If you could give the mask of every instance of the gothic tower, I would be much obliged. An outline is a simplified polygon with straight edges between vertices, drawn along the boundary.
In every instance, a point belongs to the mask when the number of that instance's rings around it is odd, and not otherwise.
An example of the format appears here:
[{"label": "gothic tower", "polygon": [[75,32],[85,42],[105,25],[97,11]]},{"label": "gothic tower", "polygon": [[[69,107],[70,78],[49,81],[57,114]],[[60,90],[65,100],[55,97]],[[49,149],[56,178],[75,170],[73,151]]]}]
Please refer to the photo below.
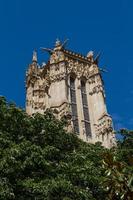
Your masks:
[{"label": "gothic tower", "polygon": [[26,111],[30,116],[34,113],[38,112],[43,114],[46,109],[49,108],[53,109],[54,112],[59,119],[64,116],[68,118],[70,123],[67,129],[75,132],[79,137],[85,141],[92,143],[99,141],[106,147],[112,147],[115,143],[115,139],[113,131],[112,120],[110,116],[107,112],[105,101],[105,95],[102,77],[101,76],[100,70],[98,67],[98,56],[94,59],[92,50],[85,56],[73,52],[65,48],[65,42],[62,45],[58,39],[53,49],[42,48],[43,51],[47,51],[50,55],[50,57],[46,65],[44,62],[40,67],[37,61],[37,54],[34,50],[33,55],[32,63],[30,64],[26,74]]}]

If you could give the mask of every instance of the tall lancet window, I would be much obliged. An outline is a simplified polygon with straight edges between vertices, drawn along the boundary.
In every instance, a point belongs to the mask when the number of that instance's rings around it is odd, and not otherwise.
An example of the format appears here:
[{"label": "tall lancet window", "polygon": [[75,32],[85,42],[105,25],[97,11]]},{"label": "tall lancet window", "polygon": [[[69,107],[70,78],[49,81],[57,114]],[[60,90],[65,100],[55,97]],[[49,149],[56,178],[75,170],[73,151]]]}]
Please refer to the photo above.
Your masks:
[{"label": "tall lancet window", "polygon": [[79,129],[78,116],[77,109],[76,98],[75,83],[75,79],[71,77],[70,78],[70,96],[71,104],[72,116],[72,120],[74,128],[74,131],[79,134]]},{"label": "tall lancet window", "polygon": [[86,83],[83,81],[81,81],[81,89],[82,103],[83,109],[84,121],[85,131],[87,136],[91,137],[91,132],[90,121],[89,112],[87,99],[86,88]]}]

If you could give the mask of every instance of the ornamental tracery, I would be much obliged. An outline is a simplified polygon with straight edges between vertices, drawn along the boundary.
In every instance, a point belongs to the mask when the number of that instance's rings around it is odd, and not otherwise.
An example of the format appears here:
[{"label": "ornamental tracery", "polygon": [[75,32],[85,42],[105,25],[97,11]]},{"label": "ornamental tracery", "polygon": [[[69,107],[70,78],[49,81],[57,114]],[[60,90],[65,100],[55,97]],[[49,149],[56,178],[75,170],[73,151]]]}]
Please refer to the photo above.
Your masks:
[{"label": "ornamental tracery", "polygon": [[69,60],[67,62],[67,72],[68,74],[73,73],[75,73],[78,77],[79,78],[83,76],[86,76],[84,77],[89,78],[89,65],[87,64],[82,63],[78,61],[74,61],[73,59]]}]

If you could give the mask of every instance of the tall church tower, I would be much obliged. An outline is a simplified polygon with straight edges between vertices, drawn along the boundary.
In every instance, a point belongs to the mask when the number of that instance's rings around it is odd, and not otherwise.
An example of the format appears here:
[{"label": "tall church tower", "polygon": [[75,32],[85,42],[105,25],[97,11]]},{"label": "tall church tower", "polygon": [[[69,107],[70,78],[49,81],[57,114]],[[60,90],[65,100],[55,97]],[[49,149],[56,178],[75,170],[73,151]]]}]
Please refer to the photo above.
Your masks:
[{"label": "tall church tower", "polygon": [[73,52],[65,48],[65,42],[62,45],[58,39],[53,49],[42,48],[42,50],[46,51],[51,55],[47,64],[43,63],[40,67],[37,61],[37,54],[34,50],[33,55],[32,63],[30,64],[26,74],[26,111],[30,116],[34,113],[38,112],[43,114],[46,109],[49,108],[53,109],[54,112],[58,118],[65,116],[70,121],[68,128],[69,131],[73,131],[83,140],[92,143],[99,141],[106,147],[112,147],[115,143],[115,137],[113,132],[112,121],[111,117],[107,112],[105,101],[105,95],[103,83],[100,71],[98,67],[98,57],[94,59],[92,50],[85,56]]}]

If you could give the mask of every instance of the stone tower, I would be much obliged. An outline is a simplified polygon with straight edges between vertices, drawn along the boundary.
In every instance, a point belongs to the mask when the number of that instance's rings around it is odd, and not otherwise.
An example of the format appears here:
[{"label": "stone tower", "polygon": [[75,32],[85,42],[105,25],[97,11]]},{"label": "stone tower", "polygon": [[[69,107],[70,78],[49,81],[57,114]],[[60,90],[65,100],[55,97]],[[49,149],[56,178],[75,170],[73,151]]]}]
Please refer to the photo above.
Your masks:
[{"label": "stone tower", "polygon": [[47,51],[50,55],[50,57],[47,63],[43,63],[40,67],[37,61],[37,54],[34,50],[33,55],[32,63],[30,64],[26,74],[26,112],[30,115],[37,112],[42,113],[48,108],[52,108],[55,114],[58,118],[64,117],[68,118],[69,122],[69,126],[67,127],[69,131],[74,131],[79,137],[85,141],[93,143],[100,141],[106,147],[110,147],[115,143],[115,139],[112,124],[112,120],[110,116],[107,112],[105,101],[105,95],[102,77],[101,76],[100,70],[98,67],[98,56],[94,59],[92,50],[86,56],[70,51],[65,48],[65,42],[62,45],[59,40],[57,40],[53,49],[42,48],[43,51]]}]

